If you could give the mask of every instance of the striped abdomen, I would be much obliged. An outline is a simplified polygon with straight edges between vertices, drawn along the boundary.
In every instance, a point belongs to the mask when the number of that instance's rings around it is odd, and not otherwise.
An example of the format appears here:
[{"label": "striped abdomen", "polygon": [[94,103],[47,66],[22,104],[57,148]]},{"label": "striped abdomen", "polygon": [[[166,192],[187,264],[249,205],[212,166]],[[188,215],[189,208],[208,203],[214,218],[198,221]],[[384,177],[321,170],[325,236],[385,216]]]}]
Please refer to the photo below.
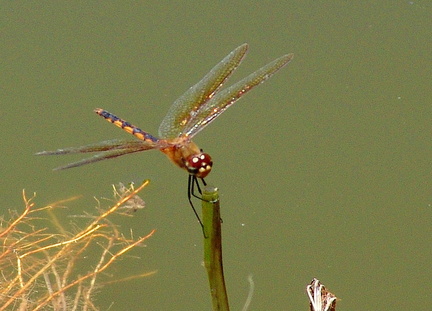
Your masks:
[{"label": "striped abdomen", "polygon": [[120,128],[140,139],[146,141],[157,142],[160,140],[159,139],[144,131],[124,120],[123,120],[107,111],[99,108],[98,108],[93,111],[95,112],[99,115],[103,117],[108,121]]}]

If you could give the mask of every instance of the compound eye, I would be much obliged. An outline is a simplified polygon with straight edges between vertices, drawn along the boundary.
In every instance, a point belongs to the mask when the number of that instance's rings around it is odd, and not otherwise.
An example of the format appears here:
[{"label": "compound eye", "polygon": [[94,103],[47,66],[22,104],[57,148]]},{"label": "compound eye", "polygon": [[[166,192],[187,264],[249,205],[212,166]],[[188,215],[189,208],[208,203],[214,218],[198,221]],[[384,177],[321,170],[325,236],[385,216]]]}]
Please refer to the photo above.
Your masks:
[{"label": "compound eye", "polygon": [[197,155],[193,155],[186,159],[185,164],[186,168],[190,174],[195,176],[199,178],[205,178],[210,172],[212,168],[213,163],[210,156],[206,153],[202,153]]}]

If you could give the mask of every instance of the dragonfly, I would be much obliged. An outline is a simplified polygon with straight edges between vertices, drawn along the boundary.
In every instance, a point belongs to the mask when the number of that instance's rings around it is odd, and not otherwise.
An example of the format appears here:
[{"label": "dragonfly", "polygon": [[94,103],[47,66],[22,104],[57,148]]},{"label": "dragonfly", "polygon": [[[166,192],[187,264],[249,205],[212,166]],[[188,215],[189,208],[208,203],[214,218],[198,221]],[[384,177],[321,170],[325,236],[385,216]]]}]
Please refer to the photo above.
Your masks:
[{"label": "dragonfly", "polygon": [[212,170],[213,162],[209,154],[204,153],[191,139],[230,107],[246,93],[269,78],[292,60],[294,54],[288,54],[274,60],[233,85],[221,90],[222,85],[232,74],[240,64],[244,58],[248,49],[248,44],[244,43],[231,52],[215,66],[196,84],[190,88],[173,103],[160,125],[158,133],[159,137],[154,136],[147,132],[105,110],[97,108],[94,112],[125,131],[135,136],[139,140],[110,140],[84,146],[39,152],[35,155],[58,155],[99,152],[94,156],[53,169],[61,170],[80,166],[137,152],[155,149],[160,150],[177,166],[187,171],[188,175],[188,200],[201,226],[203,225],[192,202],[192,196],[201,199],[195,192],[195,187],[200,191],[199,179],[204,186],[207,185],[204,179]]}]

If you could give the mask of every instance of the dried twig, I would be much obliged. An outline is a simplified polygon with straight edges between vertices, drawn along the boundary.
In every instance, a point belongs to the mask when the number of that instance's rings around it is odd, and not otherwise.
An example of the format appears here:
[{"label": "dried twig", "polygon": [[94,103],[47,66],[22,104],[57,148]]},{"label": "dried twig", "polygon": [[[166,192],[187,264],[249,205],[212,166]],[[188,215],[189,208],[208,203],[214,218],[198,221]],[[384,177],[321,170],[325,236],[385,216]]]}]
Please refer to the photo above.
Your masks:
[{"label": "dried twig", "polygon": [[[23,191],[25,209],[21,214],[13,218],[6,227],[0,230],[0,267],[1,271],[0,290],[0,310],[40,310],[49,304],[52,310],[98,310],[91,300],[96,290],[104,283],[98,281],[98,275],[107,269],[120,257],[133,248],[141,244],[153,234],[154,230],[147,235],[135,240],[125,238],[116,226],[113,221],[107,219],[123,204],[132,198],[137,202],[144,202],[136,194],[148,184],[146,180],[140,187],[120,189],[117,196],[118,202],[110,208],[92,219],[82,230],[72,236],[66,233],[58,219],[51,217],[57,232],[51,232],[48,227],[38,228],[35,221],[47,217],[42,217],[45,211],[49,211],[67,201],[57,202],[41,208],[35,208],[34,197],[28,199]],[[102,251],[98,257],[94,258],[94,263],[86,266],[93,266],[92,271],[76,271],[75,267],[91,248],[96,246],[102,247]],[[149,273],[139,275],[145,277]]]}]

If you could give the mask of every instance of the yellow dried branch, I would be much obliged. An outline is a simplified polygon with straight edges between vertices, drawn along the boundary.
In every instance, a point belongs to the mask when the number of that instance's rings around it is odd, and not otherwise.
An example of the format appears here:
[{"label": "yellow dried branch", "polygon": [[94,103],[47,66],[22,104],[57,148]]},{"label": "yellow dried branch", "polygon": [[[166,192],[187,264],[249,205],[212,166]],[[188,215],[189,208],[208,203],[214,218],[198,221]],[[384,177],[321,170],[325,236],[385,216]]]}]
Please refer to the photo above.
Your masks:
[{"label": "yellow dried branch", "polygon": [[[114,194],[119,201],[107,210],[102,212],[91,220],[82,230],[72,236],[68,235],[54,214],[49,217],[58,232],[50,233],[48,228],[38,228],[34,221],[46,218],[40,215],[70,200],[66,199],[41,208],[34,208],[33,197],[28,199],[23,190],[23,199],[26,207],[21,214],[12,218],[9,223],[0,233],[0,267],[2,271],[0,285],[0,310],[40,310],[50,304],[50,308],[54,310],[98,310],[92,301],[95,289],[110,282],[103,283],[98,281],[99,274],[106,270],[120,257],[133,248],[141,244],[154,233],[154,230],[145,236],[138,239],[127,239],[119,230],[112,219],[107,219],[123,204],[131,199],[143,206],[144,201],[136,195],[149,183],[145,181],[139,188],[123,188]],[[93,270],[84,272],[77,272],[75,266],[85,255],[90,248],[95,246],[102,247],[102,252],[96,257]],[[143,277],[150,274],[145,273],[129,278]],[[121,281],[128,279],[124,277]]]}]

